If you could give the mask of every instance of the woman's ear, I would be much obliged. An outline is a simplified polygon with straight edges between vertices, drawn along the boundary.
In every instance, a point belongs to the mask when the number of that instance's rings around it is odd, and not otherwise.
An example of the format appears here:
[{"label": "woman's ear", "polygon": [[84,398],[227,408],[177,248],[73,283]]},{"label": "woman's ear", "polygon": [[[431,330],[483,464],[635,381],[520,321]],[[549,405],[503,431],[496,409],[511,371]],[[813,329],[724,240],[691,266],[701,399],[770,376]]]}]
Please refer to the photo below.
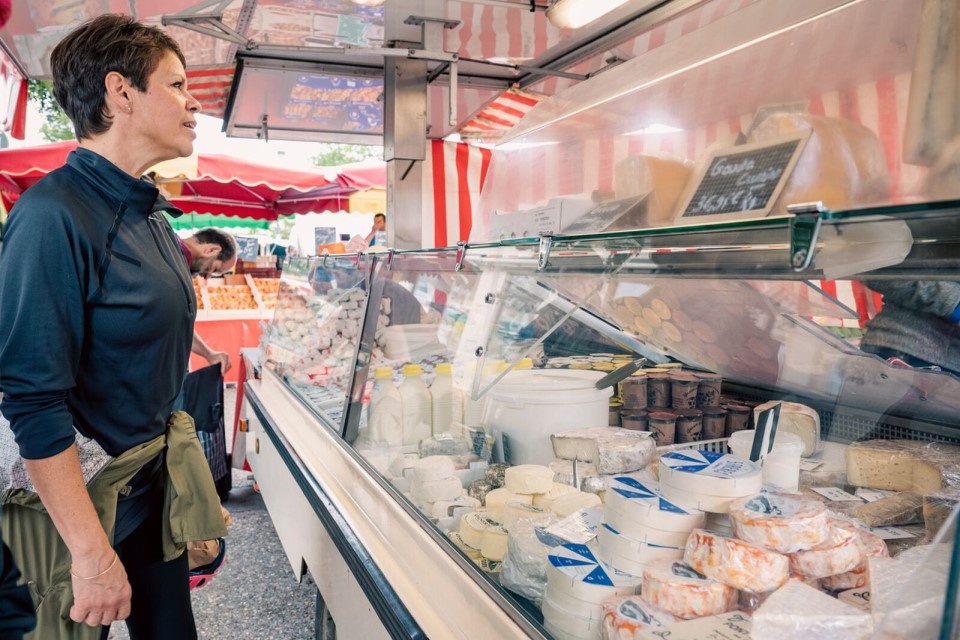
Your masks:
[{"label": "woman's ear", "polygon": [[113,113],[124,112],[129,113],[131,109],[129,86],[125,77],[117,71],[111,71],[106,75],[104,80],[106,96],[106,102],[111,105]]}]

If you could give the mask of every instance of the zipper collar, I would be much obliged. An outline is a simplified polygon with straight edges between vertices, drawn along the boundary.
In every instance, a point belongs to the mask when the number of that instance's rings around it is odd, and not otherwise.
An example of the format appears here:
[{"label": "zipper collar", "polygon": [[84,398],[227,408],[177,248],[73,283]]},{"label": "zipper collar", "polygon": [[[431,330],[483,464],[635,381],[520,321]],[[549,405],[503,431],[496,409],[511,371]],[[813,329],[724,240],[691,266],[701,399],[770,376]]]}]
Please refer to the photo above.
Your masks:
[{"label": "zipper collar", "polygon": [[147,215],[151,212],[159,194],[157,187],[145,181],[133,177],[102,156],[88,149],[80,147],[69,154],[66,164],[90,182],[95,190],[99,191],[111,206],[116,209],[125,204],[131,212]]}]

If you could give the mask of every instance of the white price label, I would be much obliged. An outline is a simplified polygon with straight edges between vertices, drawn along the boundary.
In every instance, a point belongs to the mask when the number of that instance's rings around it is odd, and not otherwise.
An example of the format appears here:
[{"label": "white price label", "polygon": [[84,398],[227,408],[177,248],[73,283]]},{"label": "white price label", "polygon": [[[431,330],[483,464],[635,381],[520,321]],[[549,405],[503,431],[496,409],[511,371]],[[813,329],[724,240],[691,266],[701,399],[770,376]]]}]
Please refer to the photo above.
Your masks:
[{"label": "white price label", "polygon": [[810,487],[811,490],[819,494],[832,501],[846,501],[863,502],[863,500],[855,495],[849,493],[837,487]]},{"label": "white price label", "polygon": [[548,533],[574,543],[585,544],[596,537],[602,516],[602,507],[593,507],[579,510],[547,528]]},{"label": "white price label", "polygon": [[821,466],[824,462],[807,459],[801,459],[800,466],[801,471],[812,471],[816,469]]},{"label": "white price label", "polygon": [[866,529],[880,538],[885,540],[902,539],[908,539],[916,537],[913,533],[903,529],[895,527],[867,527]]},{"label": "white price label", "polygon": [[896,494],[897,492],[893,491],[876,489],[858,488],[854,494],[867,502],[873,502],[882,498],[888,497]]}]

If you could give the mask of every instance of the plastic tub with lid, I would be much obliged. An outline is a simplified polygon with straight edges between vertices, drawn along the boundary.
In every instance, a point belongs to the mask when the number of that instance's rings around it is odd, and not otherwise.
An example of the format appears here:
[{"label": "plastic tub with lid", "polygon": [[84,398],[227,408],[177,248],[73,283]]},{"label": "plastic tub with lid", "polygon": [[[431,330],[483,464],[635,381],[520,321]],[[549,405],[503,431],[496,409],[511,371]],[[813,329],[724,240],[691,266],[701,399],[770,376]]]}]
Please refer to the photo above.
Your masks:
[{"label": "plastic tub with lid", "polygon": [[550,437],[554,433],[574,429],[608,426],[609,416],[609,400],[613,393],[613,387],[598,389],[594,385],[604,374],[600,372],[584,370],[530,369],[510,372],[489,391],[484,423],[489,433],[500,431],[506,436],[509,462],[513,464],[547,464],[555,458]]}]

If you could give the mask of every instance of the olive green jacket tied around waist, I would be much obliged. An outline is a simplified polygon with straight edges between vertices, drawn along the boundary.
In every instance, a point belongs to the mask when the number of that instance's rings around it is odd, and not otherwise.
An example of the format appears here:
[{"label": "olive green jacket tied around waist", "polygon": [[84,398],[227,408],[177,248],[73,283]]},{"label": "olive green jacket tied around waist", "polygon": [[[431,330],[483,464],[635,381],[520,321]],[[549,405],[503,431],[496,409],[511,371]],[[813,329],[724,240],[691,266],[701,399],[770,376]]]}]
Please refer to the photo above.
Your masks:
[{"label": "olive green jacket tied around waist", "polygon": [[[226,529],[214,483],[195,430],[193,419],[186,412],[178,411],[169,418],[165,434],[128,450],[101,468],[86,486],[105,532],[112,540],[118,496],[142,467],[165,450],[166,481],[164,503],[163,553],[165,562],[177,558],[185,551],[188,542],[216,539],[226,535]],[[36,493],[25,489],[13,488],[0,493],[2,504],[2,533],[27,581],[36,605],[38,622],[35,631],[27,637],[45,640],[99,640],[100,628],[74,622],[68,617],[73,599],[70,571],[71,556]]]}]

